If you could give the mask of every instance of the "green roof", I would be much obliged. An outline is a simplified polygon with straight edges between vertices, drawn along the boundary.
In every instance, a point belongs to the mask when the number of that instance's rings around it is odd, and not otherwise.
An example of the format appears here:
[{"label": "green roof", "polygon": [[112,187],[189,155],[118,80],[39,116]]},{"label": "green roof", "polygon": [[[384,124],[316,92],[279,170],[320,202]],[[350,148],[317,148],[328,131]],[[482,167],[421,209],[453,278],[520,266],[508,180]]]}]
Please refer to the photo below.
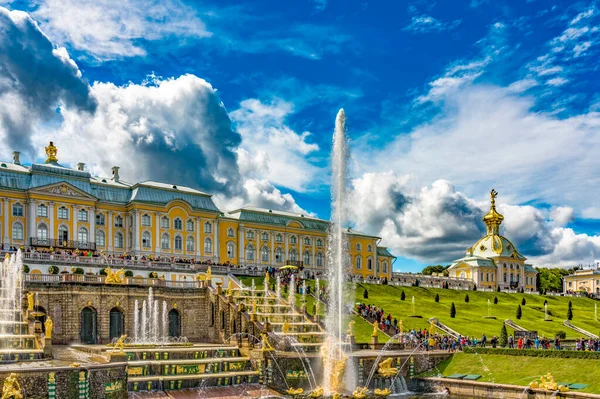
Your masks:
[{"label": "green roof", "polygon": [[233,218],[238,220],[241,222],[248,222],[261,223],[282,226],[286,226],[293,221],[300,223],[304,228],[326,232],[329,226],[329,222],[321,219],[306,215],[292,213],[266,209],[250,207],[246,207],[231,212],[227,214],[227,217]]},{"label": "green roof", "polygon": [[392,257],[396,258],[390,253],[386,247],[377,247],[377,256]]}]

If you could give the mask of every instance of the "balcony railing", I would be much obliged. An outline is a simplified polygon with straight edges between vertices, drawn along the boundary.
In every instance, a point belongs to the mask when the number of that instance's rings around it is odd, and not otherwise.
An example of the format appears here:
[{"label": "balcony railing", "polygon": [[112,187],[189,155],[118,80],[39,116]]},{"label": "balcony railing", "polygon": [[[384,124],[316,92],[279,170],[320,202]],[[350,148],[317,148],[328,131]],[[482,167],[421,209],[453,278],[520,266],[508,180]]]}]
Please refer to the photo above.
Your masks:
[{"label": "balcony railing", "polygon": [[59,249],[72,249],[87,250],[96,251],[96,242],[80,241],[67,240],[51,239],[42,239],[35,237],[30,237],[30,245],[34,247],[51,247]]},{"label": "balcony railing", "polygon": [[[68,283],[91,284],[105,284],[105,276],[97,275],[73,274],[25,274],[25,282],[32,283]],[[207,287],[206,282],[202,281],[174,281],[162,279],[158,279],[134,277],[125,277],[123,284],[114,284],[117,285],[128,285],[147,286],[185,289],[200,288]]]}]

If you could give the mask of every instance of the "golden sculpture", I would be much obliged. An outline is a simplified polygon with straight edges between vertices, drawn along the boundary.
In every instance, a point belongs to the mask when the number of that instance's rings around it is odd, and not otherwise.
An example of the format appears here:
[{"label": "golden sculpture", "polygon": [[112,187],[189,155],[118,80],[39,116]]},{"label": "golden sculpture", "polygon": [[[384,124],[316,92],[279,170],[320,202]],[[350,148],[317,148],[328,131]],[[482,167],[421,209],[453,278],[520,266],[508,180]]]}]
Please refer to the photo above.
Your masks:
[{"label": "golden sculpture", "polygon": [[398,372],[398,368],[391,367],[391,364],[393,360],[393,358],[389,358],[384,361],[380,362],[377,370],[378,374],[383,376],[384,377],[391,377],[395,376]]},{"label": "golden sculpture", "polygon": [[569,390],[569,388],[563,385],[559,385],[556,383],[552,374],[549,373],[544,376],[541,376],[539,382],[536,380],[532,381],[529,385],[530,388],[543,389],[541,390],[556,391],[565,392]]},{"label": "golden sculpture", "polygon": [[324,395],[324,390],[322,387],[318,386],[310,393],[310,395],[309,396],[314,399],[319,398]]},{"label": "golden sculpture", "polygon": [[124,273],[125,273],[123,268],[115,272],[112,271],[111,267],[107,267],[105,270],[106,273],[105,284],[123,284],[124,280]]},{"label": "golden sculpture", "polygon": [[304,392],[303,388],[299,388],[293,389],[295,388],[289,388],[290,389],[286,390],[286,393],[292,396],[300,395],[304,393]]},{"label": "golden sculpture", "polygon": [[52,338],[53,322],[50,316],[47,316],[46,319],[45,323],[44,321],[45,331],[45,337],[46,339],[50,339]]},{"label": "golden sculpture", "polygon": [[262,336],[261,347],[261,351],[270,351],[274,350],[272,346],[270,344],[268,340],[268,336],[267,333],[263,333]]},{"label": "golden sculpture", "polygon": [[355,399],[364,399],[367,397],[368,393],[369,392],[367,387],[358,387],[353,391],[352,396]]},{"label": "golden sculpture", "polygon": [[373,329],[372,337],[377,337],[377,335],[379,328],[378,323],[376,320],[372,323]]},{"label": "golden sculpture", "polygon": [[290,328],[290,324],[287,320],[283,323],[282,330],[283,334],[286,336]]},{"label": "golden sculpture", "polygon": [[386,388],[384,389],[376,389],[374,390],[374,394],[378,397],[385,398],[391,394],[392,392],[390,389]]},{"label": "golden sculpture", "polygon": [[124,352],[124,342],[127,337],[126,333],[119,338],[113,347],[113,352],[117,352],[122,353]]},{"label": "golden sculpture", "polygon": [[211,280],[212,276],[211,271],[211,267],[209,266],[205,274],[204,275],[200,274],[197,275],[196,280],[199,281],[204,281],[208,282]]},{"label": "golden sculpture", "polygon": [[58,162],[57,155],[57,147],[55,147],[52,141],[50,141],[49,146],[45,147],[45,151],[48,158],[46,159],[45,163]]},{"label": "golden sculpture", "polygon": [[430,335],[434,335],[435,333],[435,326],[434,321],[431,321],[430,324],[429,333]]},{"label": "golden sculpture", "polygon": [[265,274],[264,285],[266,288],[267,289],[268,289],[270,278],[270,274],[269,276],[268,270]]},{"label": "golden sculpture", "polygon": [[[337,343],[331,339],[328,339],[321,347],[320,352],[323,362],[325,370],[329,370],[330,374],[329,379],[329,384],[326,388],[328,392],[340,391],[343,387],[343,378],[346,366],[347,356],[341,349]],[[329,350],[333,346],[334,351]]]},{"label": "golden sculpture", "polygon": [[401,334],[404,334],[405,330],[405,328],[403,324],[403,322],[401,319],[399,322],[399,330]]},{"label": "golden sculpture", "polygon": [[27,302],[27,310],[29,311],[33,311],[34,309],[35,300],[34,297],[35,296],[34,292],[31,291],[26,294]]},{"label": "golden sculpture", "polygon": [[347,335],[349,336],[353,336],[354,335],[353,332],[355,321],[353,320],[351,320],[348,325]]},{"label": "golden sculpture", "polygon": [[20,385],[17,379],[17,373],[11,373],[4,381],[1,399],[23,399],[23,394],[22,394]]},{"label": "golden sculpture", "polygon": [[228,284],[228,286],[227,293],[226,293],[228,297],[232,297],[233,295],[233,289],[231,284]]}]

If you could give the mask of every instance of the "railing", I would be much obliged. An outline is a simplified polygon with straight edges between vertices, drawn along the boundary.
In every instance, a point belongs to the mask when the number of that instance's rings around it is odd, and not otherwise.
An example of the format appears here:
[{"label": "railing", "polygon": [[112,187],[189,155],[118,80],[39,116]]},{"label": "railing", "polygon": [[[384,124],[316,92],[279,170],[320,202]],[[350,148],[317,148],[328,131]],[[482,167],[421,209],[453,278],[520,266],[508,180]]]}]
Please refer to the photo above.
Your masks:
[{"label": "railing", "polygon": [[89,250],[96,251],[96,242],[80,241],[67,240],[51,239],[42,239],[34,237],[30,237],[29,241],[31,246],[38,247],[51,247],[60,249],[61,248],[70,249]]},{"label": "railing", "polygon": [[[25,274],[25,282],[30,283],[67,283],[90,284],[105,284],[106,276],[98,275],[72,274],[59,274],[55,275],[49,274]],[[145,278],[137,277],[125,277],[122,284],[113,284],[116,285],[128,285],[147,286],[185,289],[202,288],[206,287],[206,281],[174,281],[162,279]]]}]

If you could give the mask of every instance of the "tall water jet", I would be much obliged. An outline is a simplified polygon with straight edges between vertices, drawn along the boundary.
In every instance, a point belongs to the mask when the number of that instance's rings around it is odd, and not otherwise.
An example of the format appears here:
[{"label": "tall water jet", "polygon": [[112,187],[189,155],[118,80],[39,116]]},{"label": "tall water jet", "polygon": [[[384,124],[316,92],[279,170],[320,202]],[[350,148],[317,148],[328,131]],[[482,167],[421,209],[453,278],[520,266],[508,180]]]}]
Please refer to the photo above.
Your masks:
[{"label": "tall water jet", "polygon": [[281,280],[280,275],[277,275],[276,280],[276,295],[278,302],[281,300]]},{"label": "tall water jet", "polygon": [[329,336],[322,350],[324,365],[324,388],[329,393],[343,389],[343,378],[346,356],[343,346],[343,335],[345,322],[344,307],[344,291],[343,286],[344,266],[349,265],[348,252],[348,239],[344,227],[347,223],[347,215],[348,211],[346,202],[347,192],[347,166],[349,154],[345,128],[345,112],[341,108],[337,115],[333,140],[332,162],[331,199],[331,222],[328,237],[328,266],[327,271],[328,283],[328,306],[325,326]]},{"label": "tall water jet", "polygon": [[139,330],[140,326],[139,319],[139,304],[137,298],[134,302],[134,324],[133,337],[134,341],[138,341],[139,337]]},{"label": "tall water jet", "polygon": [[163,300],[162,313],[162,327],[161,336],[163,337],[167,337],[168,335],[168,319],[167,321],[168,315],[167,306],[167,302]]},{"label": "tall water jet", "polygon": [[295,305],[296,284],[295,280],[295,276],[293,273],[290,278],[289,290],[288,297],[288,303],[292,305]]}]

